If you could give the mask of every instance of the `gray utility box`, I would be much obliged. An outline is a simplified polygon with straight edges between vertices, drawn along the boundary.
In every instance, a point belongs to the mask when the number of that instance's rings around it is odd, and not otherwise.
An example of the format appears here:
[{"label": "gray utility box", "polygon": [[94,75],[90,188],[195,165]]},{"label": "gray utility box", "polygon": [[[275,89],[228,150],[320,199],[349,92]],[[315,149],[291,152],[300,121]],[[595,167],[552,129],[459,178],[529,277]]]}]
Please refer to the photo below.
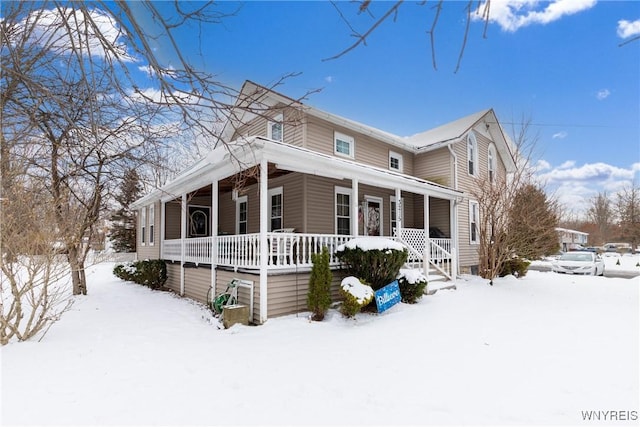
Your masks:
[{"label": "gray utility box", "polygon": [[249,325],[249,307],[245,305],[229,305],[223,306],[223,324],[226,329],[238,323],[245,325]]}]

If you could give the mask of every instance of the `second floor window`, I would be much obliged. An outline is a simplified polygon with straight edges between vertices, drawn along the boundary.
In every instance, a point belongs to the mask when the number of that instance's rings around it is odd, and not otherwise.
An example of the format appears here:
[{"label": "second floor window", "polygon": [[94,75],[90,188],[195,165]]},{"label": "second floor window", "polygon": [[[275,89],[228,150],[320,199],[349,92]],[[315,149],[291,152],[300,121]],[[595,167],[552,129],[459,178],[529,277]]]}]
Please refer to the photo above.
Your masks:
[{"label": "second floor window", "polygon": [[334,134],[334,154],[340,155],[352,158],[354,157],[355,142],[353,137],[336,132]]},{"label": "second floor window", "polygon": [[392,171],[393,170],[400,172],[403,172],[403,157],[401,154],[391,151],[389,153],[389,167]]},{"label": "second floor window", "polygon": [[468,173],[473,176],[477,175],[478,161],[478,150],[477,141],[475,135],[472,130],[467,137],[467,147],[468,169]]},{"label": "second floor window", "polygon": [[496,162],[495,147],[492,143],[489,147],[488,152],[488,174],[489,180],[490,182],[494,182],[495,178],[495,169],[496,171],[495,162]]},{"label": "second floor window", "polygon": [[283,114],[278,114],[280,115],[275,116],[272,120],[268,121],[267,136],[270,139],[282,142],[283,140]]}]

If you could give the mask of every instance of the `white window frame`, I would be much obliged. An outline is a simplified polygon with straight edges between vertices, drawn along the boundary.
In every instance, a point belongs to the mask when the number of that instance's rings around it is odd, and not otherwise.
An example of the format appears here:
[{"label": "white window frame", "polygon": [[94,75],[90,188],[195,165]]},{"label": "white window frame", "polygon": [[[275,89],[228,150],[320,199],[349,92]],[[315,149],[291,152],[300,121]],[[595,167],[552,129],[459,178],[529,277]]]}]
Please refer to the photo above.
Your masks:
[{"label": "white window frame", "polygon": [[[275,116],[267,122],[267,138],[271,139],[276,141],[283,142],[284,138],[284,121],[282,113]],[[274,137],[274,133],[273,130],[276,125],[280,125],[280,135],[279,139]]]},{"label": "white window frame", "polygon": [[340,216],[340,218],[348,218],[349,227],[349,231],[348,235],[353,235],[352,225],[351,210],[352,212],[351,205],[353,202],[353,193],[351,188],[348,188],[336,186],[334,193],[334,225],[335,235],[339,234],[338,231],[338,202],[337,198],[339,194],[346,195],[349,196],[348,216]]},{"label": "white window frame", "polygon": [[244,235],[248,233],[248,219],[249,215],[248,202],[248,195],[238,196],[236,199],[236,233],[237,235],[241,234],[240,231],[240,223],[241,225],[240,216],[240,207],[242,203],[246,203],[246,218],[244,222],[245,224],[245,231]]},{"label": "white window frame", "polygon": [[[480,239],[479,232],[480,234],[479,225],[479,203],[474,200],[469,200],[469,240],[470,244],[475,245],[480,244]],[[473,229],[475,223],[475,240],[473,237]]]},{"label": "white window frame", "polygon": [[[478,146],[477,139],[474,132],[471,130],[467,136],[467,173],[471,176],[477,176],[478,172]],[[470,170],[470,166],[472,166],[472,170]]]},{"label": "white window frame", "polygon": [[[334,134],[334,154],[336,155],[353,159],[355,156],[355,139],[348,135],[335,131]],[[343,153],[338,150],[338,141],[344,142],[344,143],[348,144],[349,149],[349,153]]]},{"label": "white window frame", "polygon": [[496,151],[495,146],[492,142],[488,148],[488,156],[487,160],[488,174],[488,178],[491,183],[495,182],[496,176]]},{"label": "white window frame", "polygon": [[146,244],[146,224],[147,218],[146,211],[147,213],[147,208],[146,206],[140,209],[140,226],[141,242],[141,246],[145,246]]},{"label": "white window frame", "polygon": [[[393,230],[394,226],[394,222],[398,223],[394,218],[396,211],[393,206],[396,202],[396,196],[390,196],[390,212],[389,216],[390,220],[390,235],[392,236],[394,235]],[[400,201],[400,205],[401,223],[404,224],[404,210],[405,198],[401,197]]]},{"label": "white window frame", "polygon": [[[403,172],[403,155],[399,153],[393,151],[389,151],[389,169],[397,171],[401,173]],[[392,167],[392,159],[396,159],[398,163],[398,167],[396,168]]]},{"label": "white window frame", "polygon": [[284,209],[283,188],[282,186],[274,188],[268,190],[269,219],[269,223],[268,226],[270,231],[275,231],[271,228],[273,227],[272,223],[274,218],[279,218],[276,216],[274,217],[272,207],[273,200],[273,196],[280,195],[281,206],[280,217],[279,215],[280,221],[280,225],[281,223],[280,229],[284,228],[283,213]]},{"label": "white window frame", "polygon": [[155,207],[152,203],[148,208],[148,216],[149,226],[148,224],[149,232],[149,237],[148,241],[150,246],[153,246],[155,241],[155,234],[154,236],[155,230]]}]

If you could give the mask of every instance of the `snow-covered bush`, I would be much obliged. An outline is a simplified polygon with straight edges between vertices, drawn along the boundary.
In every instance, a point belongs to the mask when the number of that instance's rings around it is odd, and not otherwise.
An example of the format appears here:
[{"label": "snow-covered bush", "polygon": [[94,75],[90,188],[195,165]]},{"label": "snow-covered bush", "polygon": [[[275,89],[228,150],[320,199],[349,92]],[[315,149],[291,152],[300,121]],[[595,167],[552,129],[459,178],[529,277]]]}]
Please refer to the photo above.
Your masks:
[{"label": "snow-covered bush", "polygon": [[374,299],[374,292],[371,286],[361,282],[357,277],[349,276],[342,280],[340,288],[340,292],[344,299],[341,308],[342,314],[347,317],[353,317],[365,306],[369,304]]},{"label": "snow-covered bush", "polygon": [[411,304],[415,303],[423,296],[427,283],[427,279],[421,271],[416,269],[401,269],[398,276],[398,281],[402,302]]},{"label": "snow-covered bush", "polygon": [[114,275],[123,280],[130,281],[155,289],[161,288],[167,280],[167,271],[165,262],[162,260],[142,260],[129,263],[116,265],[113,271]]},{"label": "snow-covered bush", "polygon": [[365,237],[353,239],[338,247],[336,253],[348,275],[357,277],[369,284],[375,291],[395,280],[400,269],[406,261],[408,256],[408,249],[399,242],[390,239],[379,237]]}]

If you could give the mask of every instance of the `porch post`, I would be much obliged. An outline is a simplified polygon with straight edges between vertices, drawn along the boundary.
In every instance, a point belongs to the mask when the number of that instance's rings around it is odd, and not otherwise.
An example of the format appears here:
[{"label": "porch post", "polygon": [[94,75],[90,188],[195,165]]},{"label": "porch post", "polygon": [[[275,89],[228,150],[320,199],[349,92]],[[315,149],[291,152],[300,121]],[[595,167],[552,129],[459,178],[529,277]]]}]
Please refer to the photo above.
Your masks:
[{"label": "porch post", "polygon": [[455,280],[457,276],[458,266],[458,257],[457,253],[458,239],[458,200],[450,200],[450,217],[451,239],[451,254],[452,258],[451,263],[451,272],[452,280],[456,281]]},{"label": "porch post", "polygon": [[185,258],[187,222],[187,218],[188,214],[187,209],[187,194],[183,193],[181,197],[181,246],[180,269],[180,296],[184,295],[185,285],[185,273],[184,268]]},{"label": "porch post", "polygon": [[358,237],[359,231],[359,218],[358,214],[359,206],[358,202],[359,198],[359,193],[358,189],[359,185],[359,181],[357,177],[352,178],[352,198],[353,200],[351,204],[351,233],[353,237]]},{"label": "porch post", "polygon": [[260,163],[259,195],[260,199],[260,229],[259,233],[260,247],[260,296],[259,319],[260,323],[266,322],[268,310],[267,303],[267,280],[268,248],[267,233],[268,225],[268,165],[267,160],[263,158]]},{"label": "porch post", "polygon": [[[353,203],[351,203],[351,235],[354,237],[358,237],[358,210],[359,206],[358,201],[358,179],[359,178],[355,177],[351,179],[351,196],[353,199]],[[366,213],[362,212],[362,216]]]},{"label": "porch post", "polygon": [[161,200],[160,203],[160,208],[161,206],[160,213],[160,259],[163,259],[164,251],[165,230],[166,224],[166,203]]},{"label": "porch post", "polygon": [[425,235],[424,239],[424,243],[423,266],[424,274],[428,281],[429,277],[430,261],[430,243],[429,230],[430,226],[429,209],[429,195],[424,193],[423,198],[423,226]]},{"label": "porch post", "polygon": [[[397,237],[400,238],[402,237],[402,233],[403,223],[402,213],[404,210],[404,206],[402,206],[401,192],[400,188],[395,188],[395,205],[396,231]],[[393,234],[393,230],[390,230],[392,236]]]},{"label": "porch post", "polygon": [[[212,182],[211,209],[211,229],[210,248],[211,262],[211,286],[212,288],[211,297],[214,298],[216,293],[216,283],[217,279],[216,275],[216,271],[218,255],[218,223],[219,219],[218,214],[219,197],[218,193],[219,189],[218,180],[214,179]],[[209,304],[211,301],[207,301]],[[251,313],[250,317],[252,317]]]}]

